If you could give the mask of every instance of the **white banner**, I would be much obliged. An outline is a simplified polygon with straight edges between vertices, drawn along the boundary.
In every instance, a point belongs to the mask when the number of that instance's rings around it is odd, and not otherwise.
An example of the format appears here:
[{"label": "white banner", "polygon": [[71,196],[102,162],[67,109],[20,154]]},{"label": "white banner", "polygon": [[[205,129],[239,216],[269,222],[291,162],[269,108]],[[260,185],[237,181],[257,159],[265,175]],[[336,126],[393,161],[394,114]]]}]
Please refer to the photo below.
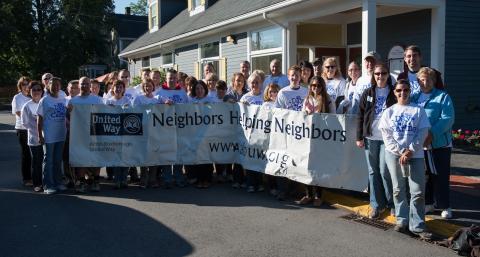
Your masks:
[{"label": "white banner", "polygon": [[153,105],[133,108],[125,108],[101,105],[75,105],[71,116],[70,147],[70,162],[73,167],[138,166],[149,166],[169,164],[239,163],[246,169],[284,177],[306,184],[361,191],[366,188],[368,181],[368,173],[364,151],[355,147],[355,116],[324,114],[305,115],[301,112],[278,109],[269,110],[259,106],[248,106],[241,104],[215,104]]}]

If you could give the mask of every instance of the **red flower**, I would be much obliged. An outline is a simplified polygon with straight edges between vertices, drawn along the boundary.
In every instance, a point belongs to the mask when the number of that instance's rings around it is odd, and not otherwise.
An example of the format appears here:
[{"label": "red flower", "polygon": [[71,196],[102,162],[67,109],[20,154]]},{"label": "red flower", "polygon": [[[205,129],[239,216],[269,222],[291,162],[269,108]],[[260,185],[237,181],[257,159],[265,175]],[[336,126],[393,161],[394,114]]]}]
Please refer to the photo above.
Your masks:
[{"label": "red flower", "polygon": [[466,135],[470,135],[471,133],[471,131],[470,130],[466,130],[465,133]]},{"label": "red flower", "polygon": [[464,136],[463,134],[459,136],[459,139],[464,140],[465,138],[465,134]]},{"label": "red flower", "polygon": [[473,133],[474,135],[478,135],[479,134],[479,130],[474,130]]}]

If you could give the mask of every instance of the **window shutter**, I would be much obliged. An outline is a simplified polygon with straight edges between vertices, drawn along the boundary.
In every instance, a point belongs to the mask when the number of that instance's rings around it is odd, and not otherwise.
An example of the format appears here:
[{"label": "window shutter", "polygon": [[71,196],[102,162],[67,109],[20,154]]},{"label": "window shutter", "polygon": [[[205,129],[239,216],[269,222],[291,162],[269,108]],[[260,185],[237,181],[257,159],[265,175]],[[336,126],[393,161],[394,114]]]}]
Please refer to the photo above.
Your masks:
[{"label": "window shutter", "polygon": [[194,74],[195,78],[199,79],[200,78],[199,74],[200,76],[200,63],[198,62],[194,62]]},{"label": "window shutter", "polygon": [[220,58],[219,61],[219,79],[222,80],[227,81],[227,58]]},{"label": "window shutter", "polygon": [[174,64],[173,67],[177,72],[179,71],[179,67],[178,64]]}]

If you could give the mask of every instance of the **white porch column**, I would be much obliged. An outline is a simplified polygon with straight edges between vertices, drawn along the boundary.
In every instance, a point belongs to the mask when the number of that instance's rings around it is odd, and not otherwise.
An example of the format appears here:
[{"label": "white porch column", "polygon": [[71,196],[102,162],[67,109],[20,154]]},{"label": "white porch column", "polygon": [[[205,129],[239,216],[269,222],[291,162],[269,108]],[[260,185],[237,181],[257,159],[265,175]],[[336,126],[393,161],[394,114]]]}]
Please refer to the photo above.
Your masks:
[{"label": "white porch column", "polygon": [[286,28],[286,38],[284,46],[284,55],[283,68],[283,72],[285,75],[289,67],[297,63],[297,22],[289,22]]},{"label": "white porch column", "polygon": [[445,70],[445,27],[446,11],[445,0],[442,0],[440,6],[432,9],[431,20],[431,59],[430,66],[442,72],[444,78],[445,76],[444,72]]},{"label": "white porch column", "polygon": [[[376,20],[377,16],[376,11],[376,0],[362,0],[362,61],[366,54],[370,51],[376,50]],[[366,75],[366,71],[362,63],[362,73]]]}]

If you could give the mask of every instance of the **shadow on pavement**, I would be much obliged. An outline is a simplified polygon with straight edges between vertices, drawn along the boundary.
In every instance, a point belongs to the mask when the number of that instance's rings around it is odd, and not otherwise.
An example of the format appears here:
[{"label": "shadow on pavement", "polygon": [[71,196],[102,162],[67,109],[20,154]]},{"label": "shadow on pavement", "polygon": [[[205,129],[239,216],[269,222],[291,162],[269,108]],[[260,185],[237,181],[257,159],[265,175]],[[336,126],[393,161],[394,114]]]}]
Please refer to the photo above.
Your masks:
[{"label": "shadow on pavement", "polygon": [[2,242],[1,256],[143,256],[185,256],[191,254],[194,249],[186,240],[172,230],[146,215],[133,209],[121,206],[87,200],[67,195],[58,195],[48,196],[26,192],[0,191],[0,200],[3,211],[0,212],[0,242]]}]

